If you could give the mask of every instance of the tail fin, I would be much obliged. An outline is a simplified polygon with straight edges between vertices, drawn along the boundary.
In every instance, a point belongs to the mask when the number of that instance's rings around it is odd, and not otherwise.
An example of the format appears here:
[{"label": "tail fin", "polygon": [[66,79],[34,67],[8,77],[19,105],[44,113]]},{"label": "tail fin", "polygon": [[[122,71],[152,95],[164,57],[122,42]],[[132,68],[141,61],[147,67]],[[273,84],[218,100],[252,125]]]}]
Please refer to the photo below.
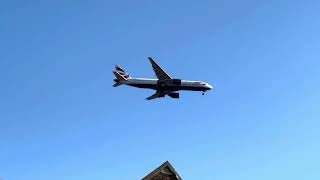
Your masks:
[{"label": "tail fin", "polygon": [[120,74],[120,75],[126,79],[130,79],[131,77],[128,73],[123,70],[119,65],[116,65],[115,68],[116,72]]},{"label": "tail fin", "polygon": [[120,67],[121,66],[116,65],[115,67],[115,71],[113,71],[114,76],[115,74],[116,79],[114,79],[115,84],[112,86],[115,87],[119,86],[123,84],[123,81],[128,81],[126,80],[131,79],[131,76]]},{"label": "tail fin", "polygon": [[127,81],[127,79],[123,76],[117,72],[115,71],[113,71],[114,76],[115,74],[116,79],[113,80],[116,82]]},{"label": "tail fin", "polygon": [[115,85],[114,83],[113,87],[116,87],[121,85],[123,81],[127,81],[127,79],[126,79],[119,74],[118,72],[114,71],[113,72],[114,76],[115,74],[116,79],[114,79]]}]

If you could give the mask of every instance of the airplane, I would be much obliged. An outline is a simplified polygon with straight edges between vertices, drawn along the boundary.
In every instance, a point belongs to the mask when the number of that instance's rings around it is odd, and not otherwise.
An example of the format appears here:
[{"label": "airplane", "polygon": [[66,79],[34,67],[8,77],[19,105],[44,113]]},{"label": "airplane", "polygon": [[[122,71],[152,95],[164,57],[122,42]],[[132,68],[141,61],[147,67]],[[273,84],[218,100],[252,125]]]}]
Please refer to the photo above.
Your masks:
[{"label": "airplane", "polygon": [[150,57],[148,57],[154,71],[158,79],[140,78],[133,78],[125,71],[118,65],[115,66],[115,70],[113,73],[117,79],[114,79],[115,85],[114,83],[113,87],[117,87],[121,85],[126,85],[139,88],[143,88],[156,90],[156,93],[145,99],[150,100],[164,97],[167,95],[172,98],[179,98],[179,91],[183,90],[192,91],[203,91],[202,96],[207,91],[214,88],[208,83],[200,81],[191,81],[178,79],[174,79],[169,75]]}]

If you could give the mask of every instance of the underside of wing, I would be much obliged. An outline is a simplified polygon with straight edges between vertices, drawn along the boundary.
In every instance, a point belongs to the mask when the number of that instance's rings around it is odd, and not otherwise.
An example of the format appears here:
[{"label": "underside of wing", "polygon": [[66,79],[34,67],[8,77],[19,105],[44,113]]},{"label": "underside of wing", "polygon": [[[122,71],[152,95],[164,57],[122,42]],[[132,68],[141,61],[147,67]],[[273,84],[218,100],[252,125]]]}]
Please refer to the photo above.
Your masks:
[{"label": "underside of wing", "polygon": [[146,100],[150,100],[158,98],[165,97],[167,95],[171,97],[172,98],[178,99],[179,97],[179,92],[175,91],[175,92],[170,91],[166,91],[162,92],[163,91],[157,91],[156,93],[151,96],[147,98],[146,99]]},{"label": "underside of wing", "polygon": [[162,94],[159,92],[157,92],[151,96],[147,98],[146,99],[146,100],[150,100],[155,99],[160,97],[164,97],[160,95]]},{"label": "underside of wing", "polygon": [[172,79],[157,63],[150,57],[147,58],[150,60],[150,61],[152,65],[154,71],[156,75],[159,80],[165,80]]}]

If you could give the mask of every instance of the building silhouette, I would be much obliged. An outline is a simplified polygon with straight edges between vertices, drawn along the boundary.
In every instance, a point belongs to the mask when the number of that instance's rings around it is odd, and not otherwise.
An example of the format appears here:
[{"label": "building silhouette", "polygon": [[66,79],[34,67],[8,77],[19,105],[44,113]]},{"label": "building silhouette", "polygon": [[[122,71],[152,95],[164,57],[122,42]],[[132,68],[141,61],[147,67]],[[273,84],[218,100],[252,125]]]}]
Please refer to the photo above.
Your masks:
[{"label": "building silhouette", "polygon": [[167,161],[164,163],[159,167],[153,171],[141,180],[182,180],[182,179],[178,174],[173,167],[169,162],[170,161]]}]

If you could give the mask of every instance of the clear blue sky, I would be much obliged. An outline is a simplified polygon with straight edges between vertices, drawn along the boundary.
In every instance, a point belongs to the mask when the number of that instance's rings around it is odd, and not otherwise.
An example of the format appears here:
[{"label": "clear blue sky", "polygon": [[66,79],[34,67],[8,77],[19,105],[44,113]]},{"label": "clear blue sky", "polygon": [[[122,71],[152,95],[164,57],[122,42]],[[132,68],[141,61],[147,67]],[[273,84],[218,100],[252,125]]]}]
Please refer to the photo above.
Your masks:
[{"label": "clear blue sky", "polygon": [[[168,159],[185,180],[268,180],[273,179],[320,180],[320,121],[320,34],[320,3],[316,1],[273,0],[269,1],[244,0],[206,1],[110,1],[95,0],[63,1],[22,1],[9,0],[0,2],[0,176],[5,180],[134,180],[139,179]],[[126,87],[112,88],[113,64],[121,64],[133,77],[155,77],[146,56],[154,56],[167,72],[177,78],[208,81],[216,88],[204,96],[199,93],[182,93],[182,98],[178,100],[168,98],[152,101],[144,101],[153,91]]]}]

